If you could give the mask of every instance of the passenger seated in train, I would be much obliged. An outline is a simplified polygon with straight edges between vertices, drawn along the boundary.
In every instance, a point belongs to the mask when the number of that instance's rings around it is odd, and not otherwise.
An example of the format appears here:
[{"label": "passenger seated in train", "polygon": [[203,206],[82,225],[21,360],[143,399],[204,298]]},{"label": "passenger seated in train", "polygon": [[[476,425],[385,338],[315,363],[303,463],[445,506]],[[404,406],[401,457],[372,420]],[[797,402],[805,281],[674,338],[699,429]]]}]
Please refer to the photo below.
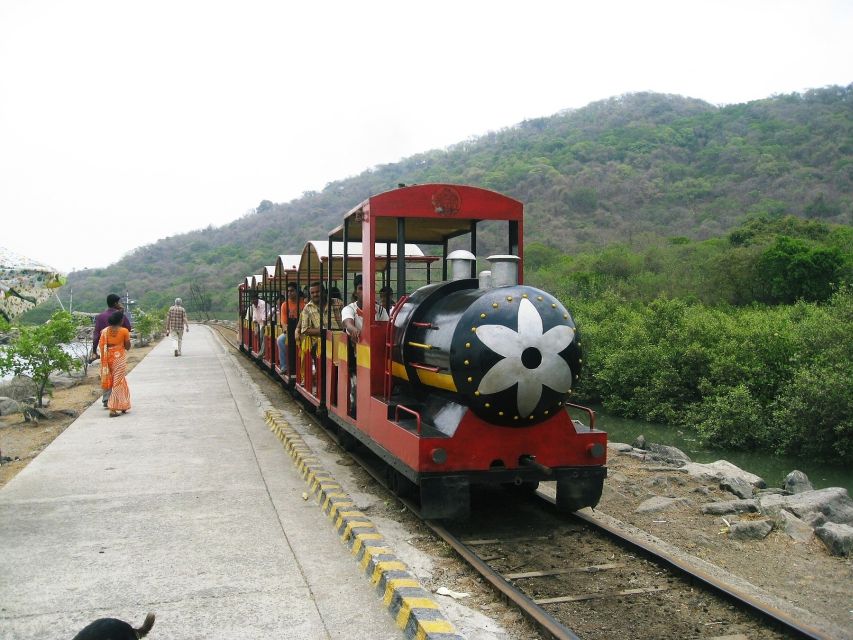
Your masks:
[{"label": "passenger seated in train", "polygon": [[[356,346],[359,341],[363,325],[363,305],[364,301],[362,279],[362,275],[356,275],[353,280],[355,301],[343,308],[341,315],[344,329],[349,337],[351,346],[348,350],[348,366],[350,381],[350,415],[355,418],[356,412],[356,385],[357,381],[356,370]],[[385,308],[377,301],[373,312],[374,320],[379,321],[389,321],[389,315]]]},{"label": "passenger seated in train", "polygon": [[390,286],[386,285],[380,289],[380,300],[382,306],[390,316],[391,311],[394,306],[396,302],[393,298],[393,290]]},{"label": "passenger seated in train", "polygon": [[[312,363],[316,369],[316,361],[320,337],[321,315],[324,321],[322,325],[326,326],[326,293],[325,288],[318,280],[310,284],[309,291],[310,299],[301,311],[295,332],[295,338],[298,350],[303,353],[309,348],[312,358]],[[341,310],[343,305],[341,300],[333,298],[329,302],[332,312],[332,317],[330,329],[341,331]]]}]

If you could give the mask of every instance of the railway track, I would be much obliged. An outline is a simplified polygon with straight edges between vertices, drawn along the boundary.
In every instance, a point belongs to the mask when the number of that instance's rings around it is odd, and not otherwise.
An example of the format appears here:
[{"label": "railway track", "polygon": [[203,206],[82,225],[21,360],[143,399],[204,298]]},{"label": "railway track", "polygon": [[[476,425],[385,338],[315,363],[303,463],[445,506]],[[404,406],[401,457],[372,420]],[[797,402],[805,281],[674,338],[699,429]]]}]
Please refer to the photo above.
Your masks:
[{"label": "railway track", "polygon": [[[580,512],[569,517],[551,508],[555,498],[550,487],[544,486],[537,492],[538,501],[521,494],[507,501],[508,492],[478,497],[481,506],[467,523],[447,524],[420,519],[496,590],[538,628],[544,636],[560,639],[625,638],[803,638],[824,639],[832,637],[813,625],[803,622],[775,603],[771,596],[757,596],[747,583],[706,564],[701,566],[649,539],[649,535],[599,513]],[[393,494],[385,475],[369,454],[349,453],[380,485]],[[232,348],[239,351],[231,330],[211,325]],[[417,504],[398,496],[408,509],[417,515]],[[657,616],[661,623],[650,623]]]}]

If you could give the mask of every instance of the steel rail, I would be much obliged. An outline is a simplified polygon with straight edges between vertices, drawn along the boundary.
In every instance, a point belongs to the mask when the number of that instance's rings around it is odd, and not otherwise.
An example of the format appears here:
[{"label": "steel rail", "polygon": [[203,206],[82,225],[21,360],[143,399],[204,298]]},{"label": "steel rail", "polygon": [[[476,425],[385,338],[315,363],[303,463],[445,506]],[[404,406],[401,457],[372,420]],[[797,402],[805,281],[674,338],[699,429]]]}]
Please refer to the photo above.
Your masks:
[{"label": "steel rail", "polygon": [[435,521],[423,520],[423,522],[443,540],[485,579],[534,623],[537,628],[557,640],[581,640],[572,631],[563,625],[547,612],[493,569],[466,545],[452,534],[442,525]]},{"label": "steel rail", "polygon": [[[452,548],[462,559],[495,588],[529,620],[540,630],[556,640],[582,640],[575,634],[562,624],[485,562],[463,542],[437,521],[422,518],[416,504],[404,497],[397,495],[397,499],[423,523]],[[384,476],[367,459],[355,452],[349,451],[349,455],[371,476],[390,493],[394,494]]]},{"label": "steel rail", "polygon": [[[582,520],[589,525],[603,532],[621,542],[640,550],[663,564],[667,565],[690,578],[755,612],[797,635],[814,640],[832,640],[832,637],[820,630],[796,620],[784,611],[761,601],[747,593],[692,564],[669,553],[649,543],[616,528],[579,510],[572,515]],[[537,496],[555,506],[556,499],[537,490]]]},{"label": "steel rail", "polygon": [[[755,612],[785,629],[810,640],[832,640],[833,637],[809,625],[799,622],[784,611],[765,603],[693,565],[653,545],[579,511],[571,515],[621,542],[635,548],[692,579]],[[579,640],[581,639],[492,568],[467,546],[438,522],[421,518],[416,504],[398,495],[400,501],[474,569],[541,630],[557,640]],[[394,494],[385,478],[363,457],[353,452],[348,452],[382,487]],[[551,504],[556,505],[556,499],[540,490],[535,494],[541,499]],[[224,336],[217,328],[217,333],[239,352],[239,346]]]}]

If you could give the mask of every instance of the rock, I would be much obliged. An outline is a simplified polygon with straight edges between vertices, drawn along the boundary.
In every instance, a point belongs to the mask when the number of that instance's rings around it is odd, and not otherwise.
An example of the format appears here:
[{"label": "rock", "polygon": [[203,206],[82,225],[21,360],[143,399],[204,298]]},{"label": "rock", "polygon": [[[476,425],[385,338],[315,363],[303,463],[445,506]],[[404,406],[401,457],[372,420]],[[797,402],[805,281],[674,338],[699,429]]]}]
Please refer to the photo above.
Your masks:
[{"label": "rock", "polygon": [[78,372],[78,379],[76,379],[70,375],[63,373],[58,373],[50,376],[50,381],[54,388],[55,389],[60,389],[69,388],[75,386],[78,382],[80,375]]},{"label": "rock", "polygon": [[805,473],[795,469],[786,476],[783,482],[783,488],[792,494],[797,494],[807,491],[811,491],[815,490]]},{"label": "rock", "polygon": [[688,505],[692,503],[686,498],[672,498],[660,496],[656,496],[646,500],[639,505],[635,511],[639,513],[655,512],[672,508]]},{"label": "rock", "polygon": [[823,525],[828,521],[826,517],[823,513],[817,512],[812,512],[805,515],[800,519],[814,529]]},{"label": "rock", "polygon": [[33,396],[37,391],[37,386],[29,376],[17,376],[8,381],[0,384],[0,396],[9,397],[20,402],[29,396]]},{"label": "rock", "polygon": [[730,537],[733,539],[763,539],[773,530],[773,525],[770,520],[765,519],[761,520],[750,520],[733,523],[730,528]]},{"label": "rock", "polygon": [[767,488],[763,489],[759,489],[754,492],[755,497],[760,497],[766,495],[792,495],[787,491],[780,488]]},{"label": "rock", "polygon": [[659,487],[668,488],[668,480],[661,476],[657,475],[653,477],[645,480],[644,485],[651,487]]},{"label": "rock", "polygon": [[815,533],[823,542],[832,555],[841,556],[849,556],[853,550],[853,527],[843,524],[839,524],[831,522],[825,524],[817,528]]},{"label": "rock", "polygon": [[753,490],[752,485],[740,477],[732,477],[730,478],[724,478],[720,483],[720,488],[737,496],[742,499],[749,499],[753,497]]},{"label": "rock", "polygon": [[849,497],[846,489],[839,487],[833,487],[818,490],[808,491],[789,496],[773,495],[762,496],[759,500],[761,512],[767,514],[778,514],[781,509],[786,509],[801,519],[806,520],[808,514],[819,513],[824,515],[828,521],[840,524],[853,524],[853,501]]},{"label": "rock", "polygon": [[629,444],[616,442],[608,442],[608,449],[611,449],[617,452],[623,453],[632,451],[633,447]]},{"label": "rock", "polygon": [[814,536],[814,532],[813,528],[786,510],[782,509],[779,514],[777,522],[777,526],[786,532],[786,534],[797,542],[809,542]]},{"label": "rock", "polygon": [[759,506],[757,500],[736,500],[732,501],[726,501],[702,504],[701,509],[702,513],[713,515],[722,515],[734,513],[759,512]]},{"label": "rock", "polygon": [[646,449],[646,441],[645,437],[641,433],[635,440],[632,444],[633,448],[640,449]]},{"label": "rock", "polygon": [[9,415],[16,413],[20,411],[20,407],[19,403],[15,400],[11,398],[7,397],[0,397],[0,416],[4,416]]},{"label": "rock", "polygon": [[690,462],[682,467],[688,474],[701,480],[708,481],[718,482],[728,478],[741,478],[754,487],[759,488],[764,488],[767,486],[765,481],[761,477],[743,470],[729,462],[725,460],[719,460],[712,463],[704,464]]},{"label": "rock", "polygon": [[609,481],[617,482],[621,483],[629,481],[625,474],[618,472],[609,472],[607,477]]},{"label": "rock", "polygon": [[681,465],[691,462],[691,459],[683,452],[679,449],[675,447],[653,443],[648,443],[646,447],[653,459],[660,460]]},{"label": "rock", "polygon": [[694,487],[693,491],[702,495],[706,496],[710,494],[710,490],[708,487],[704,486],[700,486],[695,488]]}]

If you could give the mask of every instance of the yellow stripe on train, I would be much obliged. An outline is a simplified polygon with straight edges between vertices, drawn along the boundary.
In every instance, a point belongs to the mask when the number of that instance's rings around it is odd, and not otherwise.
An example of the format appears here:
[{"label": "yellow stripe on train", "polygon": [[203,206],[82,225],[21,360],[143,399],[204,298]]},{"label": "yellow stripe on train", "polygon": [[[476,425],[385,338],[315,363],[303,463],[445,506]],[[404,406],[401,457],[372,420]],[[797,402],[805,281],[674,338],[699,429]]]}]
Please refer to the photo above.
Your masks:
[{"label": "yellow stripe on train", "polygon": [[[453,378],[450,374],[417,369],[418,380],[425,385],[454,392],[458,391]],[[371,351],[369,346],[365,344],[357,344],[357,366],[367,368],[371,366]],[[409,380],[408,373],[403,364],[395,361],[392,364],[392,374],[396,377],[405,380]],[[343,343],[338,343],[337,361],[346,363],[347,357],[347,345]],[[327,340],[327,353],[332,353],[333,346],[331,340]]]}]

